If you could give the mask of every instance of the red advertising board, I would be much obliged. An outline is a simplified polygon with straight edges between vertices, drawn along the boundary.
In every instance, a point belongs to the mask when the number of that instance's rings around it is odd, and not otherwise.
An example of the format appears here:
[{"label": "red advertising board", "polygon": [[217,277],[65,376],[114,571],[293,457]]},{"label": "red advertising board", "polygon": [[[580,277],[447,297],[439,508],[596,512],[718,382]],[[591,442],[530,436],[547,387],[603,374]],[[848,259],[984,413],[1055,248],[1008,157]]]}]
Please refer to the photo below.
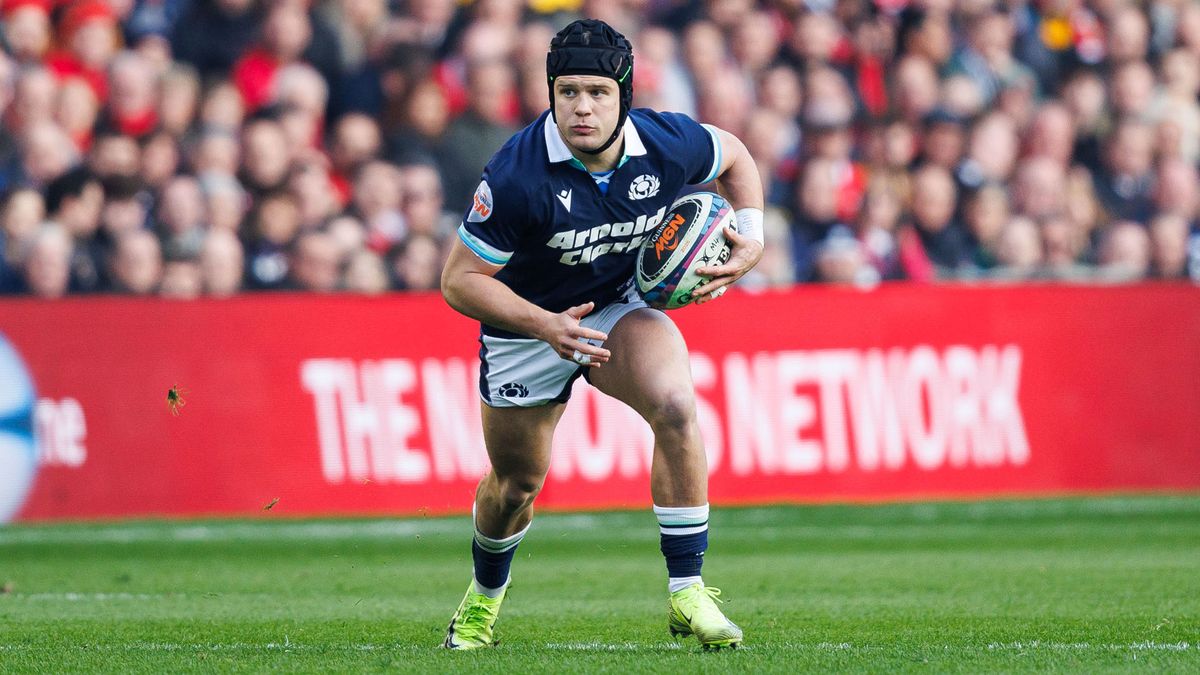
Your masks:
[{"label": "red advertising board", "polygon": [[[715,504],[892,499],[1127,490],[1200,489],[1200,288],[1178,285],[1118,287],[923,287],[899,285],[868,291],[808,288],[758,294],[733,293],[718,302],[671,313],[689,341]],[[475,482],[488,467],[479,429],[477,325],[451,311],[437,295],[349,296],[275,295],[180,303],[156,299],[80,298],[48,303],[18,299],[0,301],[0,330],[26,364],[36,389],[39,471],[17,519],[32,520],[150,516],[251,515],[277,498],[276,512],[290,515],[443,513],[468,511]],[[648,506],[651,433],[632,412],[580,382],[556,434],[554,464],[538,504],[547,509]],[[166,392],[180,386],[186,404],[177,416],[168,411]]]}]

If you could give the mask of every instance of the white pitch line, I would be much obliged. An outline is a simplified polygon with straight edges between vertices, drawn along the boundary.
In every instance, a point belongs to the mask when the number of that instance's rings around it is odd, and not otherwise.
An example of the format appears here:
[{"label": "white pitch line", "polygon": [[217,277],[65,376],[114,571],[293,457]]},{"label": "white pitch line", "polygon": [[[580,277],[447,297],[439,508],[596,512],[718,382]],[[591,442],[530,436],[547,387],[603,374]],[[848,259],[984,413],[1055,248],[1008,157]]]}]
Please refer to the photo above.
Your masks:
[{"label": "white pitch line", "polygon": [[[364,652],[383,651],[423,651],[436,649],[437,645],[389,644],[328,644],[314,645],[286,641],[259,644],[239,642],[231,643],[196,643],[136,642],[128,644],[100,644],[90,643],[76,647],[90,651],[126,652],[147,651],[286,651],[331,650]],[[919,645],[920,648],[950,652],[999,651],[1143,652],[1200,652],[1200,645],[1188,642],[1162,643],[1147,641],[1126,644],[1074,642],[1017,641],[1004,643],[990,643],[983,645]],[[652,644],[622,643],[590,642],[558,642],[541,644],[540,648],[550,651],[589,652],[657,652],[663,650],[683,650],[686,646],[676,642]],[[895,648],[887,645],[820,642],[822,643],[786,643],[775,645],[775,650],[797,649],[824,652],[865,651],[885,653]],[[0,652],[30,652],[60,650],[61,646],[48,646],[9,644],[0,644]],[[741,650],[767,647],[751,645]]]},{"label": "white pitch line", "polygon": [[13,593],[10,598],[15,601],[26,600],[73,601],[98,601],[121,600],[157,600],[171,598],[183,598],[187,596],[181,593],[161,594],[138,594],[121,592],[117,593],[90,593],[65,592],[61,593]]}]

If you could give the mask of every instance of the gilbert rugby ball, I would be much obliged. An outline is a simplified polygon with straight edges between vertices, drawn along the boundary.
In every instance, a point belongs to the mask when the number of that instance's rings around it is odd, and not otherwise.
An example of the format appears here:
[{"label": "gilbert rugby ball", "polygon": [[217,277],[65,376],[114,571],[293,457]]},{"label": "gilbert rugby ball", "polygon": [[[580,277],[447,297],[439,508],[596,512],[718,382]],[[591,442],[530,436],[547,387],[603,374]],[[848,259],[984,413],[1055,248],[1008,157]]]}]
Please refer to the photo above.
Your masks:
[{"label": "gilbert rugby ball", "polygon": [[702,267],[723,264],[730,259],[732,247],[725,237],[725,228],[734,226],[735,219],[732,207],[724,198],[714,192],[697,192],[685,196],[675,201],[659,225],[641,245],[637,259],[635,279],[639,293],[650,306],[662,309],[674,309],[690,304],[694,300],[693,292],[709,280],[695,272]]}]

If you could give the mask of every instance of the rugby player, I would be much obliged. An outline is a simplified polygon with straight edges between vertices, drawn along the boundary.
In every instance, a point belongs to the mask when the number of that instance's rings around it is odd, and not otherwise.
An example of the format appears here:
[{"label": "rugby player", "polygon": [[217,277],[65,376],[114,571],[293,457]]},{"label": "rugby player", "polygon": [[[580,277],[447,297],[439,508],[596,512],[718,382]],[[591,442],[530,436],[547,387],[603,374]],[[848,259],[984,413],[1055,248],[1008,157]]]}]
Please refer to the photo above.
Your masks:
[{"label": "rugby player", "polygon": [[683,115],[632,108],[633,53],[629,40],[606,24],[590,18],[569,24],[553,38],[547,58],[551,109],[508,141],[488,163],[449,256],[440,287],[452,308],[482,323],[480,388],[484,437],[492,468],[479,484],[474,503],[473,580],[452,619],[443,645],[451,649],[472,649],[496,644],[494,629],[510,580],[509,569],[518,545],[530,528],[534,502],[549,469],[552,436],[576,378],[582,375],[597,389],[629,405],[649,423],[655,438],[651,471],[651,491],[668,572],[668,628],[673,635],[695,635],[706,649],[739,645],[744,633],[717,607],[718,589],[706,586],[700,574],[708,533],[707,466],[696,414],[687,348],[679,330],[663,312],[647,307],[632,285],[637,247],[657,226],[682,188],[712,182],[735,209],[738,230],[726,232],[734,248],[728,263],[698,270],[712,280],[696,291],[702,303],[716,298],[757,263],[762,254],[762,184],[753,158],[736,136]]}]

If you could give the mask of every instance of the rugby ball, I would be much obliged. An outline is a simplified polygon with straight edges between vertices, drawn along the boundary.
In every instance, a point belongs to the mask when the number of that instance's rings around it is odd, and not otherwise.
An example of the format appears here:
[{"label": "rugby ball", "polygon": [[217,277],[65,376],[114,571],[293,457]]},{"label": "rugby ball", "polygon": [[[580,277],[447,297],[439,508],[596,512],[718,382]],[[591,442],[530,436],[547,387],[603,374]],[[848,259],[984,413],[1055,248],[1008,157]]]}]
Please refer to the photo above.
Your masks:
[{"label": "rugby ball", "polygon": [[712,192],[697,192],[682,197],[674,202],[659,225],[641,245],[636,264],[635,280],[639,293],[650,306],[662,309],[674,309],[690,304],[694,300],[693,292],[709,280],[696,273],[697,268],[722,264],[730,259],[732,248],[725,235],[725,228],[734,226],[735,218],[731,205],[721,196]]},{"label": "rugby ball", "polygon": [[15,349],[0,334],[0,525],[13,518],[23,505],[30,491],[38,469],[36,444],[34,435],[36,394],[28,371]]}]

